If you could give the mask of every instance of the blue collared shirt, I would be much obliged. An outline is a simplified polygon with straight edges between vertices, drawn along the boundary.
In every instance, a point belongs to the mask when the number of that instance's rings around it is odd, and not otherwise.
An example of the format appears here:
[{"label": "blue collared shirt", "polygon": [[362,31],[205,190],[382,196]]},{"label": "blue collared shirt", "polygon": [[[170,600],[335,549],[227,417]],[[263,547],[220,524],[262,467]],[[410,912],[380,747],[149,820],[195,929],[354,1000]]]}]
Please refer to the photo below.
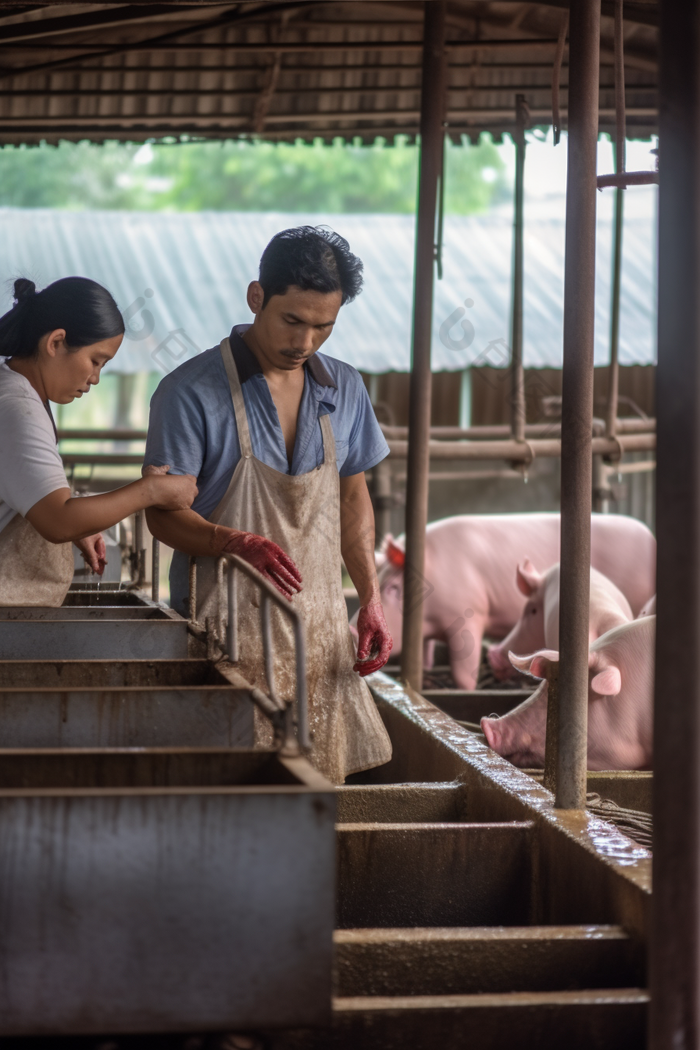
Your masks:
[{"label": "blue collared shirt", "polygon": [[[323,463],[323,442],[319,418],[329,413],[336,445],[336,459],[340,476],[347,477],[370,469],[387,456],[389,451],[360,374],[351,366],[317,352],[305,365],[305,381],[298,417],[291,470],[278,415],[262,370],[241,336],[248,326],[242,325],[233,328],[229,339],[242,387],[254,456],[280,472],[294,475],[308,473]],[[207,519],[223,497],[241,454],[228,380],[218,345],[181,365],[162,380],[151,401],[145,465],[169,465],[172,473],[195,475],[200,490],[192,508]],[[187,558],[175,552],[171,572],[171,604],[182,612],[187,592]]]}]

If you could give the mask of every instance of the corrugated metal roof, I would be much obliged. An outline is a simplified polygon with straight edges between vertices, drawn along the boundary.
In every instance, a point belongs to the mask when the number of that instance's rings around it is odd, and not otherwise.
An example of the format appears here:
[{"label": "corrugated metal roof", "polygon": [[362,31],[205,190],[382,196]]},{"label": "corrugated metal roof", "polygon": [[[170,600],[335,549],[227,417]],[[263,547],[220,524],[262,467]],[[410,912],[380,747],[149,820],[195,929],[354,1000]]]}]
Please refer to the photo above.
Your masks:
[{"label": "corrugated metal roof", "polygon": [[[222,2],[47,5],[18,13],[11,0],[0,0],[0,143],[116,138],[140,141],[150,137],[193,135],[211,137],[262,136],[269,139],[362,138],[418,133],[423,4],[408,2]],[[448,129],[454,135],[513,129],[515,93],[524,93],[536,123],[551,123],[551,72],[556,41],[566,15],[562,1],[516,4],[502,0],[452,0],[448,5],[447,49],[449,58]],[[626,21],[626,91],[628,134],[647,136],[656,129],[658,0],[628,0],[623,7]],[[604,0],[601,43],[601,129],[614,127],[612,1]],[[564,117],[568,71],[565,63],[562,77]]]},{"label": "corrugated metal roof", "polygon": [[[0,275],[3,311],[10,306],[11,278],[27,275],[41,287],[62,276],[81,273],[108,286],[128,316],[130,332],[114,362],[118,372],[168,371],[186,357],[217,343],[236,324],[251,319],[244,297],[266,243],[278,230],[302,224],[327,224],[342,233],[365,264],[365,289],[356,301],[343,309],[326,351],[372,374],[410,369],[410,350],[414,221],[412,216],[338,216],[226,213],[181,214],[0,209]],[[433,358],[434,370],[456,371],[475,364],[506,365],[509,325],[512,212],[505,207],[482,217],[446,217],[443,280],[436,282]],[[526,222],[524,356],[526,367],[561,367],[564,258],[564,200],[558,198],[530,206]],[[620,359],[622,364],[651,364],[655,361],[654,188],[629,191],[625,226]],[[599,201],[595,360],[598,365],[608,361],[612,194],[600,194]]]}]

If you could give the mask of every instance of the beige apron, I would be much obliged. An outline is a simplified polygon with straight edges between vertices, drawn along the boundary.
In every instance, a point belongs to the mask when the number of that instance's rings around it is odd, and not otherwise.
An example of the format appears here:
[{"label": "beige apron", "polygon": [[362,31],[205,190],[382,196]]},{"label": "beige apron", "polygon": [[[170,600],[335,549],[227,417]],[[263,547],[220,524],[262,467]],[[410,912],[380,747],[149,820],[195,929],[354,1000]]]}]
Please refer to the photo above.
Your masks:
[{"label": "beige apron", "polygon": [[54,544],[44,539],[23,515],[17,514],[0,533],[0,606],[28,606],[61,607],[74,576],[74,561],[71,543]]},{"label": "beige apron", "polygon": [[[309,724],[312,741],[311,761],[318,770],[335,783],[342,783],[347,775],[385,763],[391,758],[391,743],[367,685],[353,670],[355,657],[342,590],[340,528],[340,483],[336,462],[335,443],[329,415],[321,416],[324,454],[323,465],[303,475],[285,475],[254,457],[243,395],[228,339],[223,339],[220,348],[229,381],[242,455],[226,492],[208,521],[264,536],[278,544],[293,560],[303,576],[303,589],[292,601],[302,611],[306,627]],[[260,622],[260,591],[240,572],[237,579],[239,620],[239,670],[250,683],[266,690]],[[275,607],[271,613],[276,691],[280,697],[294,697],[294,646],[291,620]],[[199,622],[217,615],[216,558],[197,558],[197,611]],[[270,747],[272,737],[268,723],[258,743]]]}]

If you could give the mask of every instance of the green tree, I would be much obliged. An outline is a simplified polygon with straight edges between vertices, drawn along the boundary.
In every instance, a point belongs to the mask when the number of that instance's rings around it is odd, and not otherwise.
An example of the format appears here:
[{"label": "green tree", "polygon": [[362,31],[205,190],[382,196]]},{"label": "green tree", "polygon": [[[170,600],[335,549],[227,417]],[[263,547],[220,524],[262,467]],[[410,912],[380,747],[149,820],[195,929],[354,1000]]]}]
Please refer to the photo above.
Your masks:
[{"label": "green tree", "polygon": [[[320,143],[209,142],[167,143],[147,147],[111,142],[100,146],[87,143],[0,149],[0,205],[19,207],[188,211],[213,210],[347,213],[411,213],[415,209],[418,149],[399,137],[392,147],[380,141],[371,147],[348,145],[339,140],[329,146]],[[484,135],[479,145],[447,145],[446,210],[454,215],[482,212],[507,192],[505,166],[496,146]]]}]

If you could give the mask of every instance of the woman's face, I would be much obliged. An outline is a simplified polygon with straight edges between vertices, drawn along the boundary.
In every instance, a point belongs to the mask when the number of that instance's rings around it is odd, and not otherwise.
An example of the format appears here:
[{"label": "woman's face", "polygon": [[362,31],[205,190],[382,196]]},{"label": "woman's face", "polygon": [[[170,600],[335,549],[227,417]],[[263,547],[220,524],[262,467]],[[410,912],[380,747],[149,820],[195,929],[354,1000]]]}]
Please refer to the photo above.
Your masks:
[{"label": "woman's face", "polygon": [[59,404],[67,404],[89,392],[90,386],[98,384],[103,366],[114,357],[122,342],[124,335],[118,335],[106,340],[70,351],[65,344],[65,331],[58,330],[43,337],[39,345],[42,378],[46,395],[50,401]]}]

